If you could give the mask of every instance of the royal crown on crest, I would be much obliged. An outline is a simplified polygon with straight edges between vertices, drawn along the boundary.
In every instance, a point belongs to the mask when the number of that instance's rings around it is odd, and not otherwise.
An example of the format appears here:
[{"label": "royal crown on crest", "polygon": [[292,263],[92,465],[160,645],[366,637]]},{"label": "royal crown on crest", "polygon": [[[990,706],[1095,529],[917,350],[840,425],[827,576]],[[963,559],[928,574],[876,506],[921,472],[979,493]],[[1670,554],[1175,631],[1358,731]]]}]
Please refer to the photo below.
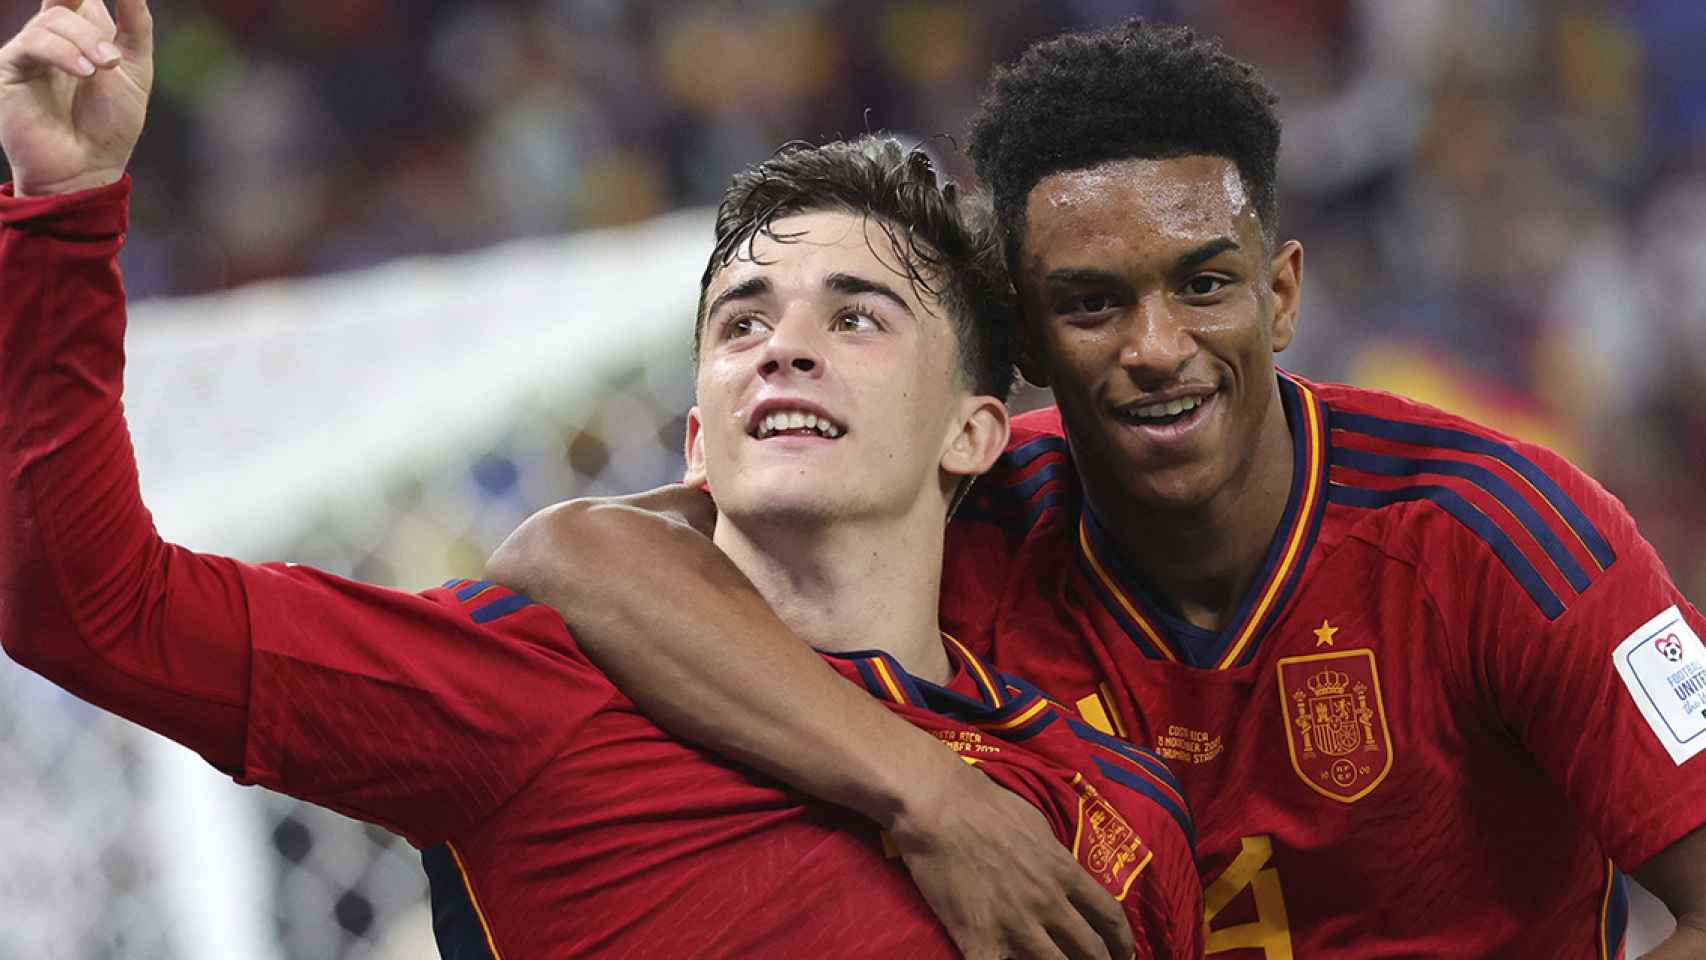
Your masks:
[{"label": "royal crown on crest", "polygon": [[1332,670],[1325,670],[1308,678],[1305,683],[1314,695],[1320,696],[1343,694],[1350,684],[1350,677],[1343,672]]}]

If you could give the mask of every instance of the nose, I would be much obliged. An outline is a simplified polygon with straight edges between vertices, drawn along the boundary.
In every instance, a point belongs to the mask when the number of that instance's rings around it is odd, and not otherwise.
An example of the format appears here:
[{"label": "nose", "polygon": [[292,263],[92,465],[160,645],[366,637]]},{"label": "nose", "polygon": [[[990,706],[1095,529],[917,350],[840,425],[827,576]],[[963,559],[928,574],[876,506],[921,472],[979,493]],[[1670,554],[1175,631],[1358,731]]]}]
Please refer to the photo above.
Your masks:
[{"label": "nose", "polygon": [[798,315],[795,310],[782,317],[767,340],[759,357],[759,375],[767,379],[783,376],[802,375],[814,377],[822,375],[823,357],[816,324],[808,316]]},{"label": "nose", "polygon": [[1129,313],[1120,354],[1120,363],[1134,382],[1143,387],[1161,387],[1177,379],[1200,348],[1188,324],[1178,314],[1175,307],[1164,294],[1156,293],[1141,298]]}]

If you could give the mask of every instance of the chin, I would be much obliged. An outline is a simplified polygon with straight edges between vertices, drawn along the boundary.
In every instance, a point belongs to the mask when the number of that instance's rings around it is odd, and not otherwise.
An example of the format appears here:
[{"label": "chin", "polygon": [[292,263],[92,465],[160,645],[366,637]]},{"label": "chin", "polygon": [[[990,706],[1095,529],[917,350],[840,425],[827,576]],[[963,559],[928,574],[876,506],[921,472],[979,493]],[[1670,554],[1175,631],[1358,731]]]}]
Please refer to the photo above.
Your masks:
[{"label": "chin", "polygon": [[1225,477],[1215,470],[1213,464],[1193,463],[1138,474],[1123,482],[1124,493],[1136,502],[1150,508],[1170,512],[1189,511],[1203,506],[1210,502],[1225,484]]},{"label": "chin", "polygon": [[[726,491],[713,483],[720,514],[739,525],[788,523],[815,526],[830,522],[849,513],[850,505],[841,502],[841,498],[819,487],[807,488],[803,483],[760,484],[747,477],[743,483],[731,484],[735,489]],[[803,482],[806,478],[795,476],[794,480]]]},{"label": "chin", "polygon": [[1205,506],[1212,498],[1212,492],[1194,488],[1183,488],[1153,485],[1127,491],[1133,500],[1159,513],[1187,513]]}]

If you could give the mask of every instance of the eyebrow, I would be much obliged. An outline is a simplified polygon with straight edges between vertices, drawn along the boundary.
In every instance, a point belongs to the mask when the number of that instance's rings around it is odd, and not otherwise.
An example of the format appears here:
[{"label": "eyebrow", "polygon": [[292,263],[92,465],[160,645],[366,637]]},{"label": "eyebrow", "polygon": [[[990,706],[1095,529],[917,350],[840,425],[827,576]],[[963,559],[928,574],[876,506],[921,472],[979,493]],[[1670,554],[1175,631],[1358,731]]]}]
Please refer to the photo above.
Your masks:
[{"label": "eyebrow", "polygon": [[[1065,285],[1096,285],[1121,281],[1121,276],[1114,272],[1098,268],[1076,267],[1064,267],[1049,272],[1045,279],[1047,283]],[[1233,238],[1222,236],[1210,240],[1194,248],[1178,258],[1172,267],[1173,273],[1191,269],[1225,252],[1238,250],[1242,248]]]},{"label": "eyebrow", "polygon": [[1235,251],[1242,248],[1233,238],[1226,236],[1221,236],[1206,242],[1176,260],[1176,270],[1185,270],[1199,265],[1227,251]]},{"label": "eyebrow", "polygon": [[1094,268],[1060,268],[1050,271],[1045,280],[1049,283],[1067,285],[1094,285],[1118,280],[1118,275],[1110,271]]},{"label": "eyebrow", "polygon": [[[912,308],[893,288],[883,283],[853,274],[838,272],[828,275],[824,280],[824,288],[847,295],[872,295],[890,301],[909,316],[914,316]],[[733,285],[714,298],[705,311],[705,317],[709,319],[728,303],[760,297],[772,293],[773,287],[768,277],[750,277]]]},{"label": "eyebrow", "polygon": [[894,289],[883,283],[848,273],[836,272],[825,278],[825,286],[834,291],[849,295],[872,295],[890,301],[909,316],[914,315],[911,307]]},{"label": "eyebrow", "polygon": [[720,308],[732,301],[755,298],[771,291],[771,284],[768,279],[760,276],[747,279],[733,285],[715,297],[704,312],[707,319],[715,315]]}]

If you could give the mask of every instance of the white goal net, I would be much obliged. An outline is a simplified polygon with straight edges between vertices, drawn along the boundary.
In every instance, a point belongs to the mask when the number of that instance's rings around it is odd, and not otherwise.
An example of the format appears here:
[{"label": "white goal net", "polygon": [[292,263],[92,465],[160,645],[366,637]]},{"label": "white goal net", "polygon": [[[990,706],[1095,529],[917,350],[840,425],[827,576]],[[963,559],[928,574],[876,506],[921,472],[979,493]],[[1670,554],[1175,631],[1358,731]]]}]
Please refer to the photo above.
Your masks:
[{"label": "white goal net", "polygon": [[[200,550],[255,560],[286,559],[410,591],[478,573],[486,556],[527,514],[561,498],[647,488],[679,477],[682,417],[691,402],[690,340],[698,278],[711,244],[709,214],[688,211],[632,228],[516,243],[457,258],[401,262],[360,274],[264,286],[206,298],[141,304],[132,311],[126,401],[146,499],[164,537]],[[234,786],[189,752],[81,703],[12,663],[0,661],[0,960],[344,960],[434,956],[420,860],[407,844],[384,831],[278,796]]]}]

